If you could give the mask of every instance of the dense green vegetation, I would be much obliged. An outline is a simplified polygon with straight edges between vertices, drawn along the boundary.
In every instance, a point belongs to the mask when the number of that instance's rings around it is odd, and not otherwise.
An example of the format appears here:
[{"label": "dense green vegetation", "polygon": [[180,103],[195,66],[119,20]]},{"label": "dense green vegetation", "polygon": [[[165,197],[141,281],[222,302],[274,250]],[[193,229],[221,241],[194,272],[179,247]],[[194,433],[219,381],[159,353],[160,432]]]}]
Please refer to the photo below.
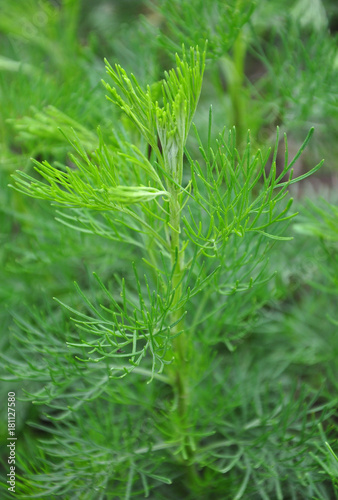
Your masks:
[{"label": "dense green vegetation", "polygon": [[[317,0],[278,1],[214,0],[103,1],[69,0],[4,0],[0,5],[0,113],[1,325],[0,373],[3,408],[1,416],[1,498],[112,500],[135,498],[166,499],[331,500],[338,497],[337,422],[337,303],[338,281],[337,134],[338,104],[337,8],[334,2]],[[7,396],[16,393],[16,421],[15,494],[9,490]]]}]

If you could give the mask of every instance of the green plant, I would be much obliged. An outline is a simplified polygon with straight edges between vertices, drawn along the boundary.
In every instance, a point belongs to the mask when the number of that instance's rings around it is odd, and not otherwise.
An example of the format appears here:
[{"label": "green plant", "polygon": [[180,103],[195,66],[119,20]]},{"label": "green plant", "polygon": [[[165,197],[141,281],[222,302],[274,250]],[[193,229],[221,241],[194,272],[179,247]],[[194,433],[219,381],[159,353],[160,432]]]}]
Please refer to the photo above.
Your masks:
[{"label": "green plant", "polygon": [[208,39],[208,57],[213,61],[209,66],[208,77],[213,79],[212,93],[217,92],[218,100],[215,118],[217,122],[228,127],[236,126],[237,147],[242,152],[246,142],[246,132],[250,129],[257,144],[264,145],[274,136],[277,123],[284,132],[292,133],[293,141],[297,142],[297,150],[303,136],[312,124],[316,124],[316,136],[311,147],[317,158],[324,155],[329,161],[328,154],[334,147],[332,137],[337,119],[337,109],[334,103],[337,92],[337,42],[334,31],[331,35],[328,29],[329,15],[321,0],[315,1],[308,0],[251,2],[246,0],[233,0],[226,2],[215,0],[208,4],[199,0],[192,3],[185,0],[165,0],[155,3],[154,8],[159,14],[162,23],[158,35],[162,47],[171,54],[182,42],[197,45]]},{"label": "green plant", "polygon": [[[236,129],[222,131],[216,140],[212,140],[212,111],[210,107],[207,143],[203,144],[194,126],[199,153],[194,159],[185,146],[201,91],[206,52],[195,47],[176,57],[176,69],[165,73],[165,79],[143,89],[133,75],[128,75],[119,65],[106,67],[113,84],[104,83],[110,100],[128,118],[111,132],[99,129],[94,151],[95,137],[52,108],[49,115],[58,119],[73,150],[68,164],[33,161],[42,181],[23,171],[17,171],[15,189],[30,196],[57,204],[57,220],[83,233],[93,245],[101,246],[99,235],[110,242],[103,247],[108,254],[130,252],[118,265],[108,258],[105,280],[95,273],[85,291],[76,284],[77,295],[61,301],[47,313],[33,310],[29,319],[17,314],[16,335],[20,349],[17,359],[2,357],[8,380],[30,380],[37,386],[26,389],[25,398],[45,408],[45,422],[32,422],[33,427],[46,436],[32,464],[22,461],[21,494],[36,498],[155,498],[210,498],[216,494],[230,498],[329,498],[332,490],[329,482],[323,482],[315,454],[323,443],[317,425],[330,425],[334,403],[325,403],[323,412],[316,409],[323,394],[311,384],[300,387],[284,360],[276,362],[277,352],[272,353],[266,367],[258,362],[260,347],[252,351],[241,344],[248,331],[265,328],[258,316],[274,295],[273,272],[268,260],[281,242],[292,239],[284,233],[295,213],[290,212],[292,201],[287,195],[287,187],[318,170],[321,163],[305,174],[293,180],[292,168],[313,134],[312,128],[296,156],[289,162],[286,136],[283,168],[277,173],[278,130],[274,151],[253,150],[249,133],[241,153],[236,148]],[[37,120],[30,123],[39,129]]]}]

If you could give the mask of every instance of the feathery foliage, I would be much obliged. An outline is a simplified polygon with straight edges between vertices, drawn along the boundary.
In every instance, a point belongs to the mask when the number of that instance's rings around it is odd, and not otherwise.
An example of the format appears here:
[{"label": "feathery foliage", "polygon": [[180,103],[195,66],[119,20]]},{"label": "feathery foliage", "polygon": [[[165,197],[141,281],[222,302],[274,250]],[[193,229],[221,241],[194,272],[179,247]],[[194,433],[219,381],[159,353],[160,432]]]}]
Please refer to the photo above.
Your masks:
[{"label": "feathery foliage", "polygon": [[[34,1],[26,4],[28,31],[22,32],[17,24],[25,12],[23,3],[1,6],[0,29],[6,32],[10,43],[0,66],[10,77],[0,84],[5,121],[0,121],[5,171],[15,179],[1,193],[3,230],[12,235],[0,251],[5,271],[0,297],[11,312],[0,312],[11,332],[3,341],[0,364],[4,390],[18,392],[17,494],[22,498],[128,499],[132,498],[243,499],[337,499],[336,413],[337,399],[336,355],[337,215],[334,203],[314,201],[305,206],[288,195],[294,184],[319,171],[322,160],[299,170],[304,151],[316,140],[311,119],[328,114],[332,124],[335,69],[333,39],[325,32],[329,19],[320,1],[316,2],[317,15],[299,16],[305,1],[294,2],[290,15],[281,16],[278,2],[264,2],[254,7],[252,2],[161,2],[138,6],[145,18],[133,17],[125,28],[129,43],[110,36],[108,24],[126,16],[119,2],[101,2],[82,11],[78,0],[67,0],[60,6],[41,1],[39,19]],[[30,84],[33,108],[29,108],[22,92],[7,104],[3,96],[11,78],[17,87]],[[265,69],[257,84],[246,77],[245,59],[253,56]],[[295,61],[304,69],[298,82],[285,80],[285,67]],[[107,101],[101,88],[102,64],[95,59],[105,49]],[[295,147],[284,131],[296,128],[303,140]],[[283,47],[284,58],[265,43],[272,37]],[[52,70],[43,80],[38,54]],[[0,497],[12,498],[3,475]],[[81,24],[103,28],[87,35]],[[311,92],[324,84],[325,90],[313,101]],[[325,71],[315,71],[318,58],[325,60]],[[165,68],[175,49],[175,69]],[[310,26],[317,36],[306,36]],[[28,165],[28,154],[36,158]]]}]

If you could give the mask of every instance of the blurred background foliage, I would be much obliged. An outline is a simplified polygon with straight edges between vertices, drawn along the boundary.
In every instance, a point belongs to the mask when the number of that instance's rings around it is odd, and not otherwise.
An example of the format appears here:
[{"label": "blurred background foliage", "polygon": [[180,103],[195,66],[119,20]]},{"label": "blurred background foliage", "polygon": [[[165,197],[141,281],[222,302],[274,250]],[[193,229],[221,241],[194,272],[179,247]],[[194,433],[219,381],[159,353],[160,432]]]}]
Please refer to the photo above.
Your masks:
[{"label": "blurred background foliage", "polygon": [[[25,321],[56,336],[67,337],[68,314],[50,300],[54,296],[75,308],[83,307],[71,284],[76,280],[89,297],[98,292],[93,288],[91,274],[94,269],[105,280],[130,273],[130,261],[138,258],[137,250],[128,247],[120,248],[106,240],[75,232],[57,221],[47,204],[24,197],[7,187],[16,168],[32,172],[30,157],[65,162],[70,148],[59,130],[73,128],[89,150],[95,147],[97,139],[95,131],[99,125],[107,140],[113,140],[112,130],[129,125],[105,99],[101,80],[105,75],[103,57],[133,72],[143,84],[159,81],[172,64],[174,51],[180,52],[182,44],[203,46],[208,38],[207,66],[201,99],[195,122],[203,139],[208,135],[208,107],[213,106],[213,140],[224,127],[236,126],[239,142],[243,141],[249,128],[255,144],[263,148],[273,144],[276,125],[289,134],[289,148],[296,151],[311,126],[316,127],[312,142],[296,167],[301,174],[325,157],[325,165],[315,177],[303,182],[293,193],[299,215],[291,227],[295,240],[275,246],[269,265],[278,275],[251,297],[249,293],[231,298],[233,317],[227,316],[228,342],[220,345],[216,333],[224,327],[224,317],[216,317],[214,324],[196,333],[201,344],[206,331],[210,349],[224,354],[227,364],[233,368],[228,387],[220,387],[210,402],[213,384],[224,373],[215,368],[211,381],[204,385],[204,408],[230,398],[236,411],[245,411],[245,404],[259,413],[264,405],[268,408],[277,407],[278,392],[289,393],[289,401],[303,401],[303,410],[295,408],[298,420],[308,420],[312,433],[318,432],[311,453],[317,458],[305,464],[302,479],[293,476],[294,494],[291,485],[283,497],[260,478],[248,498],[333,498],[332,487],[338,476],[326,440],[337,450],[337,433],[330,418],[337,401],[337,369],[338,213],[337,209],[338,105],[338,61],[337,48],[338,6],[334,0],[229,0],[193,0],[100,0],[93,2],[86,0],[3,0],[0,4],[0,263],[1,275],[0,296],[1,352],[3,356],[2,372],[7,373],[6,357],[40,359],[43,355],[43,342],[38,353],[22,333]],[[29,457],[32,471],[35,462],[44,463],[43,450],[37,448],[37,436],[46,435],[43,427],[45,407],[21,402],[17,425],[22,437],[19,444],[20,457]],[[22,382],[3,382],[0,397],[5,400],[8,391],[32,392],[48,383],[38,378]],[[276,437],[266,437],[262,449],[272,458],[278,445]],[[191,137],[188,145],[191,156],[199,154],[197,141]],[[306,479],[314,462],[317,468],[314,485]],[[254,379],[261,388],[261,394],[250,396]],[[3,440],[6,436],[6,420],[2,418],[0,431]],[[236,376],[242,381],[236,401]],[[292,476],[292,469],[285,468],[280,475]],[[247,438],[237,429],[239,440]],[[308,401],[316,394],[316,404]]]}]

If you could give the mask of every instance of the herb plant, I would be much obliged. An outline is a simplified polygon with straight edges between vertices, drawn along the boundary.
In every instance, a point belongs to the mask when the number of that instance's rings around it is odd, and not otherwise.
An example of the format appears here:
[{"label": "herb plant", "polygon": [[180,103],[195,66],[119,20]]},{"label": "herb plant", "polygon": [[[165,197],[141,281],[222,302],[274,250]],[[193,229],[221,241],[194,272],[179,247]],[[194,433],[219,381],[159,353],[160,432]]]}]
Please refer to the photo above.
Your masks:
[{"label": "herb plant", "polygon": [[[124,112],[140,133],[138,144],[132,144],[124,134],[114,133],[113,141],[107,144],[99,130],[99,146],[90,152],[74,133],[69,139],[75,151],[70,160],[77,168],[35,161],[36,170],[47,182],[37,180],[20,170],[15,177],[18,190],[36,198],[51,200],[59,205],[58,215],[63,222],[119,243],[136,246],[143,263],[133,263],[134,287],[123,278],[111,289],[95,274],[103,299],[97,306],[76,286],[86,306],[86,313],[64,304],[71,312],[77,329],[71,330],[67,344],[72,354],[76,376],[87,379],[85,392],[62,390],[58,397],[52,396],[48,388],[33,397],[58,409],[56,420],[76,426],[78,407],[91,411],[84,402],[102,397],[113,420],[107,419],[105,432],[124,423],[111,415],[119,399],[113,394],[120,391],[116,378],[144,376],[149,383],[166,386],[158,417],[154,415],[156,406],[145,404],[157,432],[144,441],[131,416],[127,425],[130,443],[112,462],[103,458],[110,448],[108,438],[95,474],[81,476],[70,461],[79,442],[66,434],[69,454],[61,464],[69,472],[61,483],[55,479],[46,484],[42,475],[35,478],[35,496],[72,493],[83,498],[93,498],[93,489],[86,493],[89,485],[103,498],[116,498],[119,491],[126,498],[147,493],[160,483],[170,484],[175,463],[181,487],[204,499],[210,486],[210,473],[220,475],[216,482],[222,489],[222,473],[237,466],[246,470],[243,481],[236,492],[234,482],[234,498],[241,498],[245,491],[252,468],[240,451],[234,452],[231,444],[209,438],[217,432],[217,426],[204,425],[195,409],[198,385],[204,377],[209,377],[207,368],[202,369],[200,349],[217,342],[231,343],[237,340],[240,332],[228,333],[221,323],[234,295],[254,290],[269,279],[265,267],[267,256],[276,241],[290,239],[282,235],[286,224],[295,214],[289,212],[292,201],[286,199],[288,186],[300,178],[292,179],[292,166],[312,135],[311,130],[296,157],[289,163],[287,143],[285,136],[285,163],[282,173],[276,174],[278,138],[270,166],[270,152],[252,151],[249,134],[243,156],[237,152],[235,130],[223,131],[214,145],[203,145],[195,129],[201,158],[193,160],[185,146],[200,94],[206,54],[192,48],[187,54],[184,48],[182,58],[176,57],[177,68],[166,73],[156,97],[152,86],[143,91],[133,74],[129,76],[118,64],[113,69],[107,62],[107,71],[114,84],[104,83],[110,100]],[[170,454],[171,472],[161,467],[162,458],[149,460],[152,454],[165,450]],[[218,318],[219,328],[209,338],[203,331],[211,316]],[[131,399],[142,398],[127,384]],[[191,175],[184,174],[184,155]],[[212,125],[212,113],[210,109],[209,130]],[[320,168],[320,164],[308,173],[304,177]],[[59,399],[68,401],[66,409]],[[216,365],[221,361],[218,356],[213,361]],[[69,403],[75,395],[78,403]],[[277,493],[282,487],[276,482]]]},{"label": "herb plant", "polygon": [[[313,135],[312,127],[295,155],[290,156],[287,135],[276,129],[274,147],[258,146],[258,125],[251,136],[244,104],[249,101],[244,79],[244,59],[257,18],[250,2],[229,2],[228,7],[215,0],[208,16],[200,16],[201,30],[185,22],[197,14],[188,2],[161,2],[158,11],[166,20],[169,32],[158,40],[163,50],[177,50],[175,68],[144,86],[144,70],[135,67],[138,76],[106,61],[107,78],[103,81],[109,103],[87,88],[85,56],[76,71],[73,96],[83,103],[82,88],[88,98],[84,118],[70,100],[64,112],[52,105],[41,111],[38,102],[30,115],[9,122],[23,145],[35,153],[34,172],[29,165],[17,171],[11,184],[16,212],[3,210],[7,217],[14,217],[23,232],[9,249],[17,259],[9,267],[9,273],[20,273],[20,283],[25,285],[28,311],[12,293],[10,303],[13,319],[10,344],[1,355],[0,364],[8,391],[17,383],[21,410],[31,429],[21,440],[18,456],[17,494],[22,498],[107,499],[149,498],[154,499],[330,499],[338,497],[335,417],[336,399],[335,339],[336,313],[325,293],[336,294],[336,280],[330,271],[336,268],[336,207],[324,203],[306,219],[299,219],[287,190],[319,170],[321,163],[295,177],[294,169]],[[216,60],[221,74],[238,76],[228,86],[235,127],[219,128],[219,110],[210,105],[202,128],[196,119],[205,69],[214,71]],[[80,54],[73,31],[79,17],[79,1],[66,2],[69,15],[63,37],[71,41],[71,55]],[[64,76],[72,63],[58,56],[53,63]],[[53,15],[53,24],[63,27],[62,11]],[[5,479],[1,485],[3,498],[11,498]],[[214,19],[225,19],[226,37],[220,24],[213,29]],[[309,287],[323,292],[320,297],[307,292]],[[51,44],[39,48],[55,55]],[[35,199],[30,209],[23,194]],[[52,96],[61,80],[52,82]],[[24,248],[30,234],[32,250]],[[178,45],[182,38],[194,46]],[[287,128],[289,120],[283,116],[282,127]],[[55,45],[62,52],[62,39]],[[156,64],[150,70],[156,76]]]}]

